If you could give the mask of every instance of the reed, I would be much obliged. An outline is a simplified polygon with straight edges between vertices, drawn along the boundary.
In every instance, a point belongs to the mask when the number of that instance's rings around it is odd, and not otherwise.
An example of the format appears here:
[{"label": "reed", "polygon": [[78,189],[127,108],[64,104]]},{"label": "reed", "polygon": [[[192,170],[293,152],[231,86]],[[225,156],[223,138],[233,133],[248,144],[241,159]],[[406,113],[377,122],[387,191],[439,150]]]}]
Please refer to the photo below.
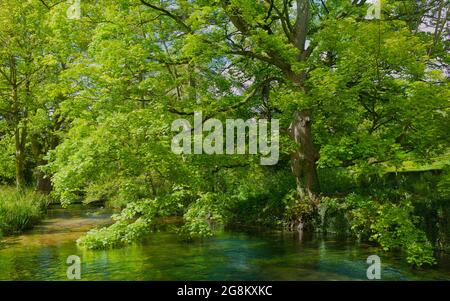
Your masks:
[{"label": "reed", "polygon": [[48,196],[35,192],[30,189],[24,189],[19,191],[13,187],[0,186],[0,236],[19,233],[31,227],[38,222],[39,222],[42,217],[49,202]]}]

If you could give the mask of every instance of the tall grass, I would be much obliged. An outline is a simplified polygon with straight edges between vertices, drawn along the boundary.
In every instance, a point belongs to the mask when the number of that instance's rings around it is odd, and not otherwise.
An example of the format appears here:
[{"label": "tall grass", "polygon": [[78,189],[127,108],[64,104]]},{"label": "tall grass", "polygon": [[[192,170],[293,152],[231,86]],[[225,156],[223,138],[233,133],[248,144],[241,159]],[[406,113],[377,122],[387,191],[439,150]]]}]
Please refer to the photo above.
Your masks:
[{"label": "tall grass", "polygon": [[3,233],[5,235],[18,233],[33,226],[35,224],[40,221],[49,202],[47,196],[35,192],[30,189],[26,189],[19,191],[12,187],[0,186],[0,237]]}]

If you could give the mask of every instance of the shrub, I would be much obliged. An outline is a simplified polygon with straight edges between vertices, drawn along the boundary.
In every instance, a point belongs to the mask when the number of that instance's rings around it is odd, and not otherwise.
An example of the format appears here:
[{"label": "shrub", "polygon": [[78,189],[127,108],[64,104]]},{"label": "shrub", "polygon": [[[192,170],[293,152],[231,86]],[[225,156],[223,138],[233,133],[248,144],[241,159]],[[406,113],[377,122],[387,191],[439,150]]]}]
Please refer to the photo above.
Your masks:
[{"label": "shrub", "polygon": [[204,193],[197,200],[190,205],[187,211],[184,215],[184,219],[185,223],[179,232],[184,238],[189,240],[194,239],[210,237],[212,236],[214,227],[223,225],[222,206],[222,200],[220,196],[214,193]]},{"label": "shrub", "polygon": [[432,246],[428,240],[424,231],[420,230],[418,226],[419,222],[419,218],[414,215],[414,207],[409,199],[404,199],[396,203],[371,198],[355,194],[350,194],[346,198],[340,199],[324,198],[322,206],[327,206],[329,210],[339,210],[346,215],[349,223],[351,232],[357,237],[363,240],[371,240],[376,242],[386,251],[403,249],[406,253],[408,263],[418,267],[427,264],[431,265],[435,263]]},{"label": "shrub", "polygon": [[92,229],[88,233],[77,240],[77,244],[82,247],[89,249],[103,249],[122,246],[139,240],[149,233],[153,218],[157,214],[156,205],[157,200],[142,200],[144,201],[130,203],[118,214],[113,215],[112,217],[115,223],[107,227]]},{"label": "shrub", "polygon": [[416,227],[418,221],[418,217],[411,215],[414,209],[410,201],[405,200],[398,204],[386,204],[379,207],[377,218],[371,227],[374,233],[371,238],[379,242],[383,249],[387,251],[391,249],[402,248],[406,251],[408,263],[419,267],[425,264],[433,265],[435,262],[433,255],[433,249],[424,232]]},{"label": "shrub", "polygon": [[180,214],[180,208],[184,208],[186,200],[192,198],[192,192],[184,187],[175,187],[171,194],[164,197],[152,199],[147,199],[129,203],[121,212],[112,216],[115,223],[109,226],[98,229],[91,229],[88,233],[77,240],[78,245],[87,249],[103,249],[107,248],[118,247],[138,241],[144,238],[151,230],[156,218]]}]

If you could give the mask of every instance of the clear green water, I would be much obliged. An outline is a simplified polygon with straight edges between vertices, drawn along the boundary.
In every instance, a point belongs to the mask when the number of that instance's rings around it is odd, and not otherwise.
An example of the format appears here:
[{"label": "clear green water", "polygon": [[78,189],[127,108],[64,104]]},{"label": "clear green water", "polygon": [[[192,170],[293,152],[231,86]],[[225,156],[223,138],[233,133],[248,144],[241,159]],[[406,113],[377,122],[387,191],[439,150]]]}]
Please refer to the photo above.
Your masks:
[{"label": "clear green water", "polygon": [[92,227],[108,223],[110,211],[101,209],[54,209],[50,210],[47,219],[39,226],[24,235],[4,238],[0,246],[0,280],[66,280],[66,260],[69,255],[79,255],[82,261],[82,280],[366,280],[366,258],[373,254],[379,255],[382,261],[382,280],[450,280],[450,259],[448,255],[441,255],[437,268],[422,270],[415,270],[408,267],[399,256],[389,255],[370,245],[332,239],[299,238],[297,233],[250,233],[224,232],[213,238],[202,242],[192,243],[181,242],[175,234],[164,232],[153,233],[145,242],[120,249],[101,251],[87,251],[77,248],[75,240]]}]

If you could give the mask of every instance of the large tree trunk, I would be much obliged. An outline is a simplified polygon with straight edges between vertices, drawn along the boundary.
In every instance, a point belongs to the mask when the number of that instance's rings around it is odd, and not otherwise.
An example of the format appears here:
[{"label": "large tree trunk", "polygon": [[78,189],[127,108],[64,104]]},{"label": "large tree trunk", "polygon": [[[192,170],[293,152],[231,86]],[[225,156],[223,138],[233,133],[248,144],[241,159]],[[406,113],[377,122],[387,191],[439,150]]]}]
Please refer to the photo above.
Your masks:
[{"label": "large tree trunk", "polygon": [[[301,202],[309,208],[316,209],[318,205],[317,193],[319,189],[319,183],[317,174],[316,163],[319,158],[319,153],[315,148],[313,142],[311,130],[311,114],[310,110],[303,110],[301,111],[296,111],[294,114],[293,120],[289,128],[289,132],[291,136],[298,145],[297,149],[292,155],[291,167],[296,181],[299,200]],[[304,221],[303,216],[299,216],[297,223],[298,228],[302,230]]]},{"label": "large tree trunk", "polygon": [[317,211],[319,204],[319,199],[316,194],[319,190],[319,182],[317,174],[316,162],[319,160],[319,154],[314,145],[311,130],[311,113],[308,109],[294,112],[294,117],[289,129],[289,133],[292,138],[297,144],[297,149],[292,153],[291,166],[297,185],[298,203],[298,210],[290,217],[291,221],[289,227],[292,230],[296,228],[301,234],[305,226],[314,226],[309,222],[315,217],[314,215]]}]

